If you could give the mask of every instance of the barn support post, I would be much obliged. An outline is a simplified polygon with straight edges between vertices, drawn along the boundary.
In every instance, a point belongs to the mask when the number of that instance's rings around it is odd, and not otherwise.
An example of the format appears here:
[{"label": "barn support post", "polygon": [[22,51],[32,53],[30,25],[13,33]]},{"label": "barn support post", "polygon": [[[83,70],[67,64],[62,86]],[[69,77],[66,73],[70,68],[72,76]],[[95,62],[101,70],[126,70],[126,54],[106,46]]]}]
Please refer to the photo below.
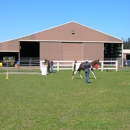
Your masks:
[{"label": "barn support post", "polygon": [[122,68],[123,66],[123,50],[124,46],[123,48],[123,42],[122,45]]},{"label": "barn support post", "polygon": [[18,67],[18,71],[20,71],[20,53],[19,51],[18,56],[19,66]]}]

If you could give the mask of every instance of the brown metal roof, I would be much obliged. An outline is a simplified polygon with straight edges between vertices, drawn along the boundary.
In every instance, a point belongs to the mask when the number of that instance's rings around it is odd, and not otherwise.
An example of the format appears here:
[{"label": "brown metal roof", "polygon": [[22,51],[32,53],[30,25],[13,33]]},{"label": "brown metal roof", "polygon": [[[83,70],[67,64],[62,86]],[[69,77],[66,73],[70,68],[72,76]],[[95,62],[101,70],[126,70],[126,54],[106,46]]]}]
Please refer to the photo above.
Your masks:
[{"label": "brown metal roof", "polygon": [[[23,41],[45,41],[68,42],[97,42],[118,43],[122,43],[124,42],[120,39],[114,37],[93,29],[80,24],[73,22],[71,22],[69,23],[52,28],[39,32],[23,37],[14,40]],[[8,42],[10,42],[9,40]]]},{"label": "brown metal roof", "polygon": [[23,40],[28,40],[45,41],[61,41],[59,42],[64,41],[64,42],[67,41],[72,41],[77,42],[75,41],[88,42],[86,41],[91,42],[107,42],[122,43],[122,40],[109,35],[105,34],[101,32],[88,27],[82,25],[74,22],[72,22],[59,26],[46,30],[45,30],[31,35],[18,39],[22,41]]}]

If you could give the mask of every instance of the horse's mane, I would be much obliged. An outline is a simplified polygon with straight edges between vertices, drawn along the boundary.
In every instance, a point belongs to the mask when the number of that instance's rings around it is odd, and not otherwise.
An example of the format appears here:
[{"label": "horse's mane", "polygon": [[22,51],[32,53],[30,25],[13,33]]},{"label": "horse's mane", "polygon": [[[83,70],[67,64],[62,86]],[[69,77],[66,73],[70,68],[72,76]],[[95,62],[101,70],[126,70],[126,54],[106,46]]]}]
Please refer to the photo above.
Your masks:
[{"label": "horse's mane", "polygon": [[90,64],[93,68],[96,64],[101,65],[100,61],[99,63],[99,58],[98,60],[95,60],[91,62],[90,63]]},{"label": "horse's mane", "polygon": [[48,65],[49,61],[50,60],[45,59],[45,64]]},{"label": "horse's mane", "polygon": [[[92,65],[98,64],[102,64],[99,62],[99,58],[98,60],[94,60],[90,62],[89,61],[90,65],[94,66]],[[80,63],[83,64],[87,62],[85,62]]]}]

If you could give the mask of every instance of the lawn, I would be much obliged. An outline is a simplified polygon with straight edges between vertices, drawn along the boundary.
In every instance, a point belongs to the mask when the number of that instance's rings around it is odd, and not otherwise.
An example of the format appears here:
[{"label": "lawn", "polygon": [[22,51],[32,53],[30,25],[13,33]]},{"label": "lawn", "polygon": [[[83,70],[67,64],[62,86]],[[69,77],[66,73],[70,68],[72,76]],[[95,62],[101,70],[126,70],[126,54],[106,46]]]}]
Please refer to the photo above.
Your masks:
[{"label": "lawn", "polygon": [[[0,100],[1,98],[0,107],[0,129],[3,130],[130,130],[130,72],[124,71],[100,72],[102,71],[95,70],[96,80],[90,75],[89,81],[92,83],[86,84],[84,83],[84,79],[80,79],[77,73],[72,81],[71,76],[71,71],[60,71],[49,75],[43,76],[40,74],[9,74],[9,79],[6,79],[6,74],[0,74]],[[84,75],[83,71],[82,73],[83,77]]]}]

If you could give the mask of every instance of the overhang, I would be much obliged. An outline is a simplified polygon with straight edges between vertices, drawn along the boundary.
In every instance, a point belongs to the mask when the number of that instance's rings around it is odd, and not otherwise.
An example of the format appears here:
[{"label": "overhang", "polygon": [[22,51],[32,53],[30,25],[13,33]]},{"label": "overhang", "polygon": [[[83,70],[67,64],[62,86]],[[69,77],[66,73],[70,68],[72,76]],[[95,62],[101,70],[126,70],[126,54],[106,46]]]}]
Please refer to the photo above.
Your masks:
[{"label": "overhang", "polygon": [[0,50],[0,52],[19,52],[19,50]]},{"label": "overhang", "polygon": [[123,54],[130,54],[130,49],[124,49],[123,52]]}]

